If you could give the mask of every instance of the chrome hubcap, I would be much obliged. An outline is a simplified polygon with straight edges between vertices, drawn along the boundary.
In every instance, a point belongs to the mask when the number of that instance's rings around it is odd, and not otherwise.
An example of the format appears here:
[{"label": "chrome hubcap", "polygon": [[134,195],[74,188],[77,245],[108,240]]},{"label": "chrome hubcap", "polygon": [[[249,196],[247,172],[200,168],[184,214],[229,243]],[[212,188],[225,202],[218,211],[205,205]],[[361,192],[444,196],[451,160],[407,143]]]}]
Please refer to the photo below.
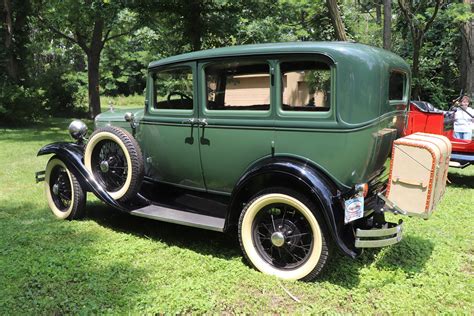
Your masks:
[{"label": "chrome hubcap", "polygon": [[104,162],[103,160],[100,164],[100,168],[103,173],[105,173],[109,171],[109,164],[108,162],[104,160]]},{"label": "chrome hubcap", "polygon": [[281,232],[274,232],[271,236],[271,241],[274,246],[279,247],[283,246],[285,242],[285,237],[283,233]]},{"label": "chrome hubcap", "polygon": [[59,193],[59,186],[57,182],[55,185],[54,183],[52,190],[55,195],[58,195]]}]

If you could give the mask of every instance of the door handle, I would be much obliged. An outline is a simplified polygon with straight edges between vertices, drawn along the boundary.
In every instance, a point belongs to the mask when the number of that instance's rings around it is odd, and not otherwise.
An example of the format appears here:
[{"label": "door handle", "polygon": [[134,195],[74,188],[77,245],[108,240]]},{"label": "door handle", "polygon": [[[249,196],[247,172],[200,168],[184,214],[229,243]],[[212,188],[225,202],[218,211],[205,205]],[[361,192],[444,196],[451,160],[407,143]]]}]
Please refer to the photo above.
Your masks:
[{"label": "door handle", "polygon": [[205,127],[206,126],[208,125],[207,119],[203,119],[191,118],[189,119],[185,119],[187,120],[182,121],[182,124],[190,124],[192,126],[196,125]]},{"label": "door handle", "polygon": [[198,118],[197,123],[199,126],[203,126],[204,127],[208,125],[207,119],[199,119]]},{"label": "door handle", "polygon": [[199,122],[197,122],[198,120],[194,118],[192,118],[182,121],[182,124],[191,124],[189,125],[193,126]]}]

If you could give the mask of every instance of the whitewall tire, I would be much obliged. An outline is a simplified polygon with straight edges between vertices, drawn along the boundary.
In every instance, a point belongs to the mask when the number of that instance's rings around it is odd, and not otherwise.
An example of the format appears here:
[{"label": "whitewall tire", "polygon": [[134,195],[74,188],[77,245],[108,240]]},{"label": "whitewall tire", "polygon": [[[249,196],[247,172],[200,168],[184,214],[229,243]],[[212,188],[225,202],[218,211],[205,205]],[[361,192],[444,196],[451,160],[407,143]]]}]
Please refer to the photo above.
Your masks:
[{"label": "whitewall tire", "polygon": [[241,214],[239,222],[239,241],[244,254],[252,266],[264,273],[276,276],[283,279],[308,281],[314,279],[321,271],[327,262],[329,254],[328,239],[324,223],[315,205],[301,194],[284,188],[272,188],[260,192],[249,202]]},{"label": "whitewall tire", "polygon": [[86,196],[84,190],[76,178],[63,162],[56,157],[52,157],[47,164],[45,172],[45,185],[47,201],[50,208],[53,213],[57,218],[70,220],[84,217],[85,213],[85,208]]},{"label": "whitewall tire", "polygon": [[109,126],[104,128],[97,129],[90,137],[85,150],[84,161],[86,167],[93,177],[109,194],[114,199],[124,202],[130,200],[137,194],[143,179],[144,170],[142,154],[138,144],[132,135],[123,129],[116,127]]}]

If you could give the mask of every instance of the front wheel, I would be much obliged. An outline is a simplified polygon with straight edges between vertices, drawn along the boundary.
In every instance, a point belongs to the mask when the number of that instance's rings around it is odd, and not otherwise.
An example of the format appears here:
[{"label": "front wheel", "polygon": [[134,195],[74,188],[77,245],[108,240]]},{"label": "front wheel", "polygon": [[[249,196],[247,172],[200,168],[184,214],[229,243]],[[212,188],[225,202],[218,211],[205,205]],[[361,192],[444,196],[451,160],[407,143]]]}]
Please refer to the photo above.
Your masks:
[{"label": "front wheel", "polygon": [[321,271],[329,258],[328,237],[324,223],[315,205],[304,196],[294,191],[282,188],[272,188],[259,192],[247,205],[240,216],[239,225],[239,241],[244,254],[250,263],[259,271],[285,279],[308,281],[314,279]]},{"label": "front wheel", "polygon": [[113,199],[125,202],[134,198],[139,190],[144,176],[144,170],[142,154],[138,144],[132,135],[122,128],[109,126],[97,129],[90,137],[85,149],[84,158],[85,166],[95,179],[108,193]]},{"label": "front wheel", "polygon": [[47,163],[45,174],[45,186],[48,205],[55,216],[61,219],[66,219],[71,220],[81,218],[85,216],[85,209],[86,195],[81,185],[75,177],[61,160],[53,156]]}]

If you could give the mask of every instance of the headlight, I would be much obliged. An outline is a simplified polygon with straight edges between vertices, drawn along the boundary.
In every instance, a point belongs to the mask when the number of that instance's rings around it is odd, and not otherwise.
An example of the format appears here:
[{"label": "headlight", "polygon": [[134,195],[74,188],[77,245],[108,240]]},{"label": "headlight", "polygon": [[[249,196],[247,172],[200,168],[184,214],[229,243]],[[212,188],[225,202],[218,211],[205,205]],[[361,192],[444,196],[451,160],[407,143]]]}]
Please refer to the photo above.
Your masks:
[{"label": "headlight", "polygon": [[73,138],[77,140],[82,139],[86,136],[87,132],[87,127],[85,123],[80,120],[75,120],[71,122],[68,129],[71,136]]}]

